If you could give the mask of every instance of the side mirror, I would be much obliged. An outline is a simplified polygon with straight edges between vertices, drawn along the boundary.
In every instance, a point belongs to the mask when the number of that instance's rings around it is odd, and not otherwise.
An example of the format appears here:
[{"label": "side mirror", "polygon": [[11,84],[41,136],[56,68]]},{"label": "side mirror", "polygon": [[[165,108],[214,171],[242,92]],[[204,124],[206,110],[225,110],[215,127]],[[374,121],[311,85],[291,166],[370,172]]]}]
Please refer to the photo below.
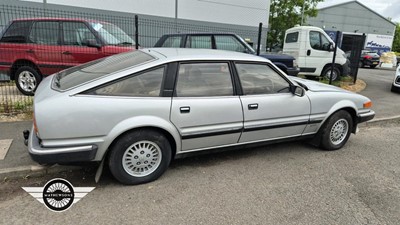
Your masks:
[{"label": "side mirror", "polygon": [[84,42],[86,46],[90,47],[101,48],[101,44],[98,43],[97,40],[93,39],[86,39],[88,40],[84,40],[86,41]]},{"label": "side mirror", "polygon": [[297,96],[302,97],[305,95],[305,89],[299,86],[292,86],[292,93]]},{"label": "side mirror", "polygon": [[333,43],[329,43],[328,46],[328,50],[327,48],[328,52],[330,52],[334,50]]}]

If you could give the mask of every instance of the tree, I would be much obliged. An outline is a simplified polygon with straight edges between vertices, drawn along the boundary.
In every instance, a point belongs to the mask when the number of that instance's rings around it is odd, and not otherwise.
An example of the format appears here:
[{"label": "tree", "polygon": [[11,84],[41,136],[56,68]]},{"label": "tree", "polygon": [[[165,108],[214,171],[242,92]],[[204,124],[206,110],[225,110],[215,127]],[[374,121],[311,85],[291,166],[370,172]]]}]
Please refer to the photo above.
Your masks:
[{"label": "tree", "polygon": [[392,48],[392,51],[399,52],[400,52],[400,24],[398,23],[396,23],[396,27],[394,37]]},{"label": "tree", "polygon": [[269,29],[267,39],[267,45],[271,49],[278,46],[282,47],[283,40],[284,36],[286,30],[296,25],[297,24],[301,24],[302,9],[304,3],[304,17],[303,21],[306,21],[306,17],[313,17],[317,16],[317,11],[316,7],[318,2],[322,2],[324,0],[271,0],[270,8],[269,23]]}]

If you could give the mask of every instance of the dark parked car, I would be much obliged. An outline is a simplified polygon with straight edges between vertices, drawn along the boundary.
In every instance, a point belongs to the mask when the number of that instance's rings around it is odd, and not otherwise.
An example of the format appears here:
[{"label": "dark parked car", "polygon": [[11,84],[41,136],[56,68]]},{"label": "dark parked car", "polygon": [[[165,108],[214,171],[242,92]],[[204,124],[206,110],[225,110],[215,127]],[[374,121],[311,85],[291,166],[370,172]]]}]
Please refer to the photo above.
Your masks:
[{"label": "dark parked car", "polygon": [[[240,52],[245,53],[252,54],[256,54],[255,50],[239,36],[235,34],[229,33],[180,33],[178,34],[171,34],[163,35],[157,42],[154,47],[161,47],[184,48],[193,48],[216,49]],[[288,55],[282,54],[265,53],[261,53],[260,56],[270,60],[272,62],[280,69],[287,74],[293,76],[297,76],[299,72],[299,68],[298,68],[294,57]]]},{"label": "dark parked car", "polygon": [[379,65],[380,57],[376,52],[368,50],[362,50],[361,55],[361,57],[359,63],[359,67],[363,67],[368,66],[371,68],[374,68]]},{"label": "dark parked car", "polygon": [[134,42],[127,34],[118,27],[112,24],[106,22],[91,20],[59,18],[34,18],[14,20],[0,32],[0,72],[9,74],[11,80],[15,80],[17,88],[25,95],[33,95],[38,85],[45,76],[58,72],[66,68],[74,66],[107,56],[132,50],[132,46]]}]

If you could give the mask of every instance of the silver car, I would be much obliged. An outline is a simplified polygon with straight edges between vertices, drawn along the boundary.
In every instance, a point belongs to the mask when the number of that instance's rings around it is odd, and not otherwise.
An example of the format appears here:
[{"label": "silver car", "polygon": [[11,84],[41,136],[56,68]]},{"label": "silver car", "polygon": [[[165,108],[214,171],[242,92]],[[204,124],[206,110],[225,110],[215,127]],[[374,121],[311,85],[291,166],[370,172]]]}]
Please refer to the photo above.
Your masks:
[{"label": "silver car", "polygon": [[195,152],[283,140],[308,139],[325,151],[340,149],[347,141],[351,133],[356,133],[358,123],[372,119],[376,113],[370,109],[371,101],[366,97],[331,86],[298,78],[289,78],[267,59],[247,54],[216,50],[194,49],[169,49],[156,48],[124,53],[95,61],[66,70],[45,79],[41,83],[35,95],[34,104],[34,122],[31,132],[25,131],[30,156],[36,161],[42,163],[106,162],[115,179],[125,184],[137,184],[153,181],[165,172],[171,160]]},{"label": "silver car", "polygon": [[400,94],[400,65],[399,65],[396,70],[394,80],[391,87],[391,91],[394,92],[399,92]]}]

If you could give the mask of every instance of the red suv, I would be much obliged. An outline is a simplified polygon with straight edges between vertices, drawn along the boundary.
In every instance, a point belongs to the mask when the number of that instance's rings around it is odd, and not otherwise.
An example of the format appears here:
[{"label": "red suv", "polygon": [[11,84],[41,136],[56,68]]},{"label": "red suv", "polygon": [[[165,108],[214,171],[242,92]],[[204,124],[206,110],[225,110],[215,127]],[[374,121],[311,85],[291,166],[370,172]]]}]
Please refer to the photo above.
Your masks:
[{"label": "red suv", "polygon": [[9,74],[11,80],[15,80],[17,88],[25,95],[33,95],[38,85],[43,77],[57,72],[66,68],[78,65],[96,59],[115,54],[132,50],[135,43],[125,32],[118,27],[112,24],[100,21],[79,19],[53,18],[32,18],[30,19],[20,19],[12,21],[0,34],[0,72],[5,72]]}]

